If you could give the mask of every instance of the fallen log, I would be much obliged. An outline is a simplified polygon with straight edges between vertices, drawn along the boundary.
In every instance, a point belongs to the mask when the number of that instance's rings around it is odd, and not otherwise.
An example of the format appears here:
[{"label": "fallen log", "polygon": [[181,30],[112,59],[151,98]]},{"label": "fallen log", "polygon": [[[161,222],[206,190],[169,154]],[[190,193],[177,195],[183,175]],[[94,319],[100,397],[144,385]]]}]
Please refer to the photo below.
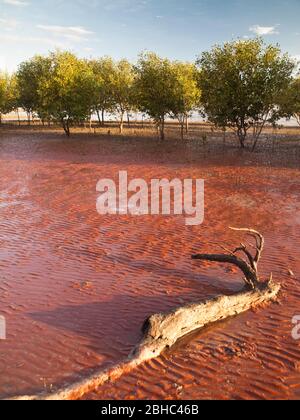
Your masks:
[{"label": "fallen log", "polygon": [[[95,390],[110,381],[115,381],[123,375],[130,372],[137,367],[145,362],[158,357],[167,349],[172,347],[178,340],[187,335],[211,324],[245,312],[257,306],[275,301],[281,287],[271,279],[265,282],[260,282],[257,271],[258,264],[263,249],[264,239],[258,232],[248,229],[241,230],[256,238],[256,253],[254,258],[243,244],[229,255],[221,254],[202,254],[191,257],[196,260],[205,260],[228,263],[237,265],[244,272],[246,287],[239,293],[228,296],[221,296],[198,303],[191,304],[178,308],[167,314],[156,314],[147,319],[143,327],[144,338],[125,361],[111,368],[97,371],[89,377],[72,384],[52,393],[12,398],[14,400],[72,400],[81,398],[86,394]],[[241,252],[247,257],[247,261],[243,260],[234,254]]]}]

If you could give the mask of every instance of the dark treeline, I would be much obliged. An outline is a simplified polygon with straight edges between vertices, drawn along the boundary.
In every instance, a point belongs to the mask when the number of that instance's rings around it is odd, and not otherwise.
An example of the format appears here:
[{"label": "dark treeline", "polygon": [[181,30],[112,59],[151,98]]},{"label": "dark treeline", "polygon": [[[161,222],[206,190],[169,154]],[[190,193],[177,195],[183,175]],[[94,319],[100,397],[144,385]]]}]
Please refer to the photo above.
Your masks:
[{"label": "dark treeline", "polygon": [[92,115],[97,114],[100,125],[105,126],[106,113],[115,114],[119,122],[120,133],[123,132],[124,118],[132,112],[140,112],[149,116],[155,122],[161,140],[165,137],[165,119],[169,117],[179,121],[182,139],[188,130],[188,119],[194,111],[198,112],[216,126],[224,130],[231,129],[236,133],[240,146],[244,148],[251,131],[251,145],[254,150],[265,124],[276,124],[281,117],[295,117],[300,125],[300,79],[296,73],[296,63],[292,58],[282,52],[278,46],[265,45],[261,39],[252,40],[240,40],[213,47],[211,51],[204,52],[195,63],[173,61],[160,57],[153,53],[145,53],[140,55],[137,63],[133,64],[126,60],[115,61],[108,57],[97,59],[80,59],[70,52],[55,51],[46,56],[37,56],[20,64],[17,72],[11,75],[0,72],[0,123],[2,115],[21,108],[28,114],[28,125],[34,116],[40,118],[43,123],[59,122],[68,136],[72,125],[86,121],[91,121]]}]

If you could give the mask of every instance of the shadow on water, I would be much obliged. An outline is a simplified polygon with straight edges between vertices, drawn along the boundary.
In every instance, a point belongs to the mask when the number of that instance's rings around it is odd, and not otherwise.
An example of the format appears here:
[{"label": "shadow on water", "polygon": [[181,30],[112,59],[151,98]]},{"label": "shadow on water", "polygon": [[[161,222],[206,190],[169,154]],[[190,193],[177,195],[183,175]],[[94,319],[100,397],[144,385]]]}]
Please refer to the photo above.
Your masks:
[{"label": "shadow on water", "polygon": [[[158,296],[154,298],[147,296],[141,296],[135,297],[123,295],[114,296],[112,300],[107,302],[94,302],[82,305],[68,305],[59,307],[51,311],[41,311],[28,314],[35,322],[40,322],[63,331],[70,331],[75,334],[88,337],[90,344],[90,348],[102,354],[109,354],[112,348],[120,345],[120,341],[124,341],[124,354],[118,359],[113,360],[108,357],[101,367],[104,370],[127,358],[131,351],[143,338],[142,327],[145,318],[156,312],[166,312],[175,308],[171,305],[166,303],[165,296]],[[91,375],[94,371],[99,370],[99,366],[94,366],[87,369],[83,369],[76,374],[72,374],[64,380],[60,380],[48,389],[47,386],[43,389],[35,387],[25,389],[23,392],[16,395],[34,395],[45,391],[49,392]],[[165,355],[171,354],[175,354],[193,340],[197,339],[202,332],[208,333],[214,329],[211,325],[210,327],[199,330],[183,338],[176,344],[172,350],[166,350]],[[152,307],[156,309],[146,315],[142,315],[139,310],[136,316],[129,316],[129,312],[134,313],[136,308],[140,308],[144,306],[148,308]],[[99,340],[99,332],[104,334],[108,324],[112,333],[109,339],[109,344],[105,343],[105,340]],[[217,324],[218,325],[225,325],[231,320],[229,319]],[[180,297],[188,303],[188,295],[183,295]],[[204,299],[199,299],[200,302],[215,295],[207,295]],[[12,395],[2,395],[1,398],[8,398]]]}]

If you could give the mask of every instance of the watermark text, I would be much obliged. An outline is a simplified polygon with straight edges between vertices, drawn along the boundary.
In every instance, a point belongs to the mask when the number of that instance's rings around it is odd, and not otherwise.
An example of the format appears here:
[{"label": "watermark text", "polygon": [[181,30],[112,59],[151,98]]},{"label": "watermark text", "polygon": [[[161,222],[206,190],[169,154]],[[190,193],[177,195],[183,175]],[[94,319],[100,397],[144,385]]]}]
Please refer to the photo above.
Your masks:
[{"label": "watermark text", "polygon": [[176,215],[185,215],[185,224],[189,226],[194,226],[202,224],[204,220],[204,180],[198,179],[183,179],[185,180],[175,179],[171,180],[165,179],[152,179],[149,185],[144,179],[134,179],[129,182],[127,171],[120,171],[118,183],[111,179],[101,179],[97,184],[96,189],[100,194],[97,200],[96,208],[99,214],[104,215],[131,215],[135,216],[148,215],[161,215],[165,216]]},{"label": "watermark text", "polygon": [[300,315],[295,315],[292,320],[292,325],[293,323],[294,327],[292,330],[292,338],[295,340],[300,340]]},{"label": "watermark text", "polygon": [[6,321],[4,316],[0,316],[0,340],[5,340],[6,338]]}]

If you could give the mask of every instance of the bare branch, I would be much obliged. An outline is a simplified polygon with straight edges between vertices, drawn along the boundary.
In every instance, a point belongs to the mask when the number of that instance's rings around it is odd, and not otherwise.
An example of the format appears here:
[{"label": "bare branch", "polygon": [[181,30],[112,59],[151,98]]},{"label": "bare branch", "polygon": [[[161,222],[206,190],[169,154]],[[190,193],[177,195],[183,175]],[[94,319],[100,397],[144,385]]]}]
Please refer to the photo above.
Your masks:
[{"label": "bare branch", "polygon": [[[217,245],[229,254],[197,254],[192,256],[192,259],[199,260],[204,260],[213,262],[217,262],[231,264],[237,266],[243,273],[245,277],[244,280],[248,287],[255,289],[258,285],[259,281],[258,270],[258,264],[260,260],[264,247],[264,237],[258,232],[253,229],[243,228],[229,228],[235,231],[244,232],[246,233],[255,239],[256,245],[254,248],[256,249],[256,254],[254,257],[251,253],[247,248],[247,246],[243,243],[233,251],[231,251],[223,246]],[[246,256],[246,260],[237,256],[236,253],[242,253]]]},{"label": "bare branch", "polygon": [[255,256],[253,259],[256,266],[256,269],[261,257],[264,247],[264,238],[262,234],[261,234],[257,231],[253,229],[245,228],[236,228],[230,227],[231,230],[241,232],[245,232],[255,239],[256,243],[256,247],[257,251]]},{"label": "bare branch", "polygon": [[235,255],[237,252],[243,252],[246,256],[251,266],[254,270],[256,269],[255,264],[253,260],[253,257],[249,251],[248,251],[246,246],[242,243],[241,242],[241,246],[237,248],[236,249],[234,252]]},{"label": "bare branch", "polygon": [[215,245],[217,246],[223,250],[224,251],[228,252],[228,254],[234,256],[235,252],[231,251],[227,248],[224,246],[217,244]]},{"label": "bare branch", "polygon": [[256,272],[250,265],[243,260],[239,258],[234,255],[218,254],[197,254],[192,256],[192,259],[199,260],[224,263],[231,264],[236,266],[244,273],[245,277],[245,282],[251,289],[255,289],[258,283],[258,280]]}]

